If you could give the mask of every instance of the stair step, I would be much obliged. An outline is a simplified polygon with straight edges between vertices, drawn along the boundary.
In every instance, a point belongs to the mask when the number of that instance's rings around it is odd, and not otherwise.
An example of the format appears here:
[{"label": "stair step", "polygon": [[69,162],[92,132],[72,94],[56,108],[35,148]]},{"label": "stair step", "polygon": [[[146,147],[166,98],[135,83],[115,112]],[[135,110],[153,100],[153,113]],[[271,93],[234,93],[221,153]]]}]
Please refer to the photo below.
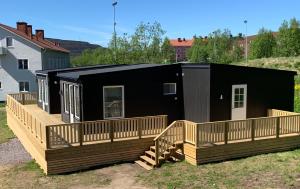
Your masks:
[{"label": "stair step", "polygon": [[155,158],[155,153],[154,152],[149,150],[150,151],[146,151],[145,153]]},{"label": "stair step", "polygon": [[140,160],[138,160],[134,162],[147,170],[151,170],[154,168],[148,165],[144,162]]},{"label": "stair step", "polygon": [[175,150],[177,148],[173,146],[171,146],[170,145],[169,150]]},{"label": "stair step", "polygon": [[150,149],[151,150],[155,151],[155,146],[151,146]]},{"label": "stair step", "polygon": [[144,155],[139,157],[144,160],[150,164],[154,166],[156,165],[155,161],[152,159]]}]

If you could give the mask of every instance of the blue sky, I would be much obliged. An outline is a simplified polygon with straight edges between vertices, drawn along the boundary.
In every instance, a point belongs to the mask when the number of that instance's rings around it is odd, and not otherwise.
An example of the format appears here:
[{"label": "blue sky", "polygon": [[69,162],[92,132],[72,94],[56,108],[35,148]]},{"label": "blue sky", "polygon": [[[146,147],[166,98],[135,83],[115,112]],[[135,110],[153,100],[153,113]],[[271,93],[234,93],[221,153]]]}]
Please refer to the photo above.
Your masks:
[{"label": "blue sky", "polygon": [[[118,0],[117,11],[117,34],[132,33],[137,24],[141,22],[152,22],[157,21],[162,24],[163,29],[167,31],[166,35],[171,38],[183,37],[187,38],[191,38],[194,34],[204,36],[217,29],[230,29],[234,35],[245,32],[245,25],[242,20],[248,19],[248,35],[255,34],[262,27],[276,31],[284,19],[289,19],[293,17],[300,19],[300,0]],[[82,40],[107,46],[113,30],[113,15],[112,0],[47,0],[43,1],[39,0],[10,0],[1,2],[1,13],[0,22],[7,25],[15,26],[16,21],[25,21],[33,25],[33,29],[43,28],[47,37],[77,40]]]}]

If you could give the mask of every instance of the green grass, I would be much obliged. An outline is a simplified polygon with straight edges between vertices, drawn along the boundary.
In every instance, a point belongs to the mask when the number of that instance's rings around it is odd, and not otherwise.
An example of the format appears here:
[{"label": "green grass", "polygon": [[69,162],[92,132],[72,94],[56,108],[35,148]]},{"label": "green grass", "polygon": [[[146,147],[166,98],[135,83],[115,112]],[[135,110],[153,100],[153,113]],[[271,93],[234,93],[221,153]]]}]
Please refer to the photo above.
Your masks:
[{"label": "green grass", "polygon": [[8,141],[9,139],[14,138],[14,135],[12,131],[8,128],[6,118],[6,112],[4,108],[0,108],[0,144]]},{"label": "green grass", "polygon": [[110,184],[111,180],[108,176],[98,172],[97,170],[93,170],[81,172],[78,172],[70,174],[58,175],[54,175],[46,176],[35,162],[33,161],[24,164],[15,166],[15,167],[5,167],[1,169],[0,165],[0,189],[23,188],[36,188],[51,189],[80,188],[85,188],[83,187],[91,188],[95,188],[104,187]]},{"label": "green grass", "polygon": [[5,107],[5,103],[0,102],[0,108],[4,108]]},{"label": "green grass", "polygon": [[138,180],[145,184],[145,185],[152,186],[159,188],[187,188],[191,189],[196,188],[256,188],[300,188],[300,150],[296,150],[294,151],[261,155],[232,161],[228,161],[220,163],[208,164],[196,166],[191,165],[186,162],[174,163],[166,163],[160,168],[153,171],[143,173],[137,176]]}]

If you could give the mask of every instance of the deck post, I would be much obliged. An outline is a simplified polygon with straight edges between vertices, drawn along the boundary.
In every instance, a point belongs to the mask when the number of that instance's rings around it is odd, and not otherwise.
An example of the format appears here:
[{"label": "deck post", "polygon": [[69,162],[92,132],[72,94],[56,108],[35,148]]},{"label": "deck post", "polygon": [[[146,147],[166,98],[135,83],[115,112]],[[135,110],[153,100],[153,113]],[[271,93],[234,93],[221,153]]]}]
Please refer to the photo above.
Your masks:
[{"label": "deck post", "polygon": [[158,140],[155,140],[155,165],[158,166],[159,164],[159,144]]},{"label": "deck post", "polygon": [[185,137],[187,136],[185,135],[186,129],[186,121],[184,120],[181,122],[184,124],[182,124],[183,138],[182,137],[183,143],[184,143],[186,139]]},{"label": "deck post", "polygon": [[50,149],[50,127],[46,126],[45,125],[46,130],[44,131],[46,131],[45,135],[46,143],[46,147],[45,145],[46,149]]},{"label": "deck post", "polygon": [[81,147],[83,143],[83,131],[82,133],[83,130],[82,123],[79,123],[78,126],[78,130],[79,128],[78,134],[79,140],[78,140]]},{"label": "deck post", "polygon": [[277,117],[276,120],[276,138],[279,138],[280,132],[280,117]]},{"label": "deck post", "polygon": [[255,139],[255,120],[253,119],[251,119],[251,141],[254,141]]},{"label": "deck post", "polygon": [[168,127],[168,117],[166,115],[162,117],[164,117],[164,125],[165,123],[164,128],[166,128]]},{"label": "deck post", "polygon": [[21,104],[24,105],[25,105],[25,94],[23,93],[21,93]]},{"label": "deck post", "polygon": [[138,119],[138,136],[140,140],[142,137],[142,119]]},{"label": "deck post", "polygon": [[110,138],[111,142],[113,142],[114,134],[114,129],[113,120],[110,120],[109,124],[110,122],[110,126],[109,129],[110,127],[109,133],[110,131]]},{"label": "deck post", "polygon": [[229,123],[227,122],[225,122],[225,126],[224,135],[224,143],[227,144],[228,142],[228,131]]},{"label": "deck post", "polygon": [[199,126],[200,125],[196,124],[195,129],[195,145],[196,149],[198,146],[199,138],[199,134],[198,130]]}]

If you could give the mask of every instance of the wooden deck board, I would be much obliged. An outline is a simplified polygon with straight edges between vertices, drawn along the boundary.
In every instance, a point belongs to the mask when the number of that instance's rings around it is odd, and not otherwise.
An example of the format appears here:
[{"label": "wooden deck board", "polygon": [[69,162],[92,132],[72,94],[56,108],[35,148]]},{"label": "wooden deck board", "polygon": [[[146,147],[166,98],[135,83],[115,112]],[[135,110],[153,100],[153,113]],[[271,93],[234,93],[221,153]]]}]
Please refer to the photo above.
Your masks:
[{"label": "wooden deck board", "polygon": [[61,114],[50,114],[43,110],[35,104],[30,104],[32,105],[24,105],[25,108],[30,112],[36,116],[44,125],[49,125],[64,124],[64,123],[61,119]]}]

